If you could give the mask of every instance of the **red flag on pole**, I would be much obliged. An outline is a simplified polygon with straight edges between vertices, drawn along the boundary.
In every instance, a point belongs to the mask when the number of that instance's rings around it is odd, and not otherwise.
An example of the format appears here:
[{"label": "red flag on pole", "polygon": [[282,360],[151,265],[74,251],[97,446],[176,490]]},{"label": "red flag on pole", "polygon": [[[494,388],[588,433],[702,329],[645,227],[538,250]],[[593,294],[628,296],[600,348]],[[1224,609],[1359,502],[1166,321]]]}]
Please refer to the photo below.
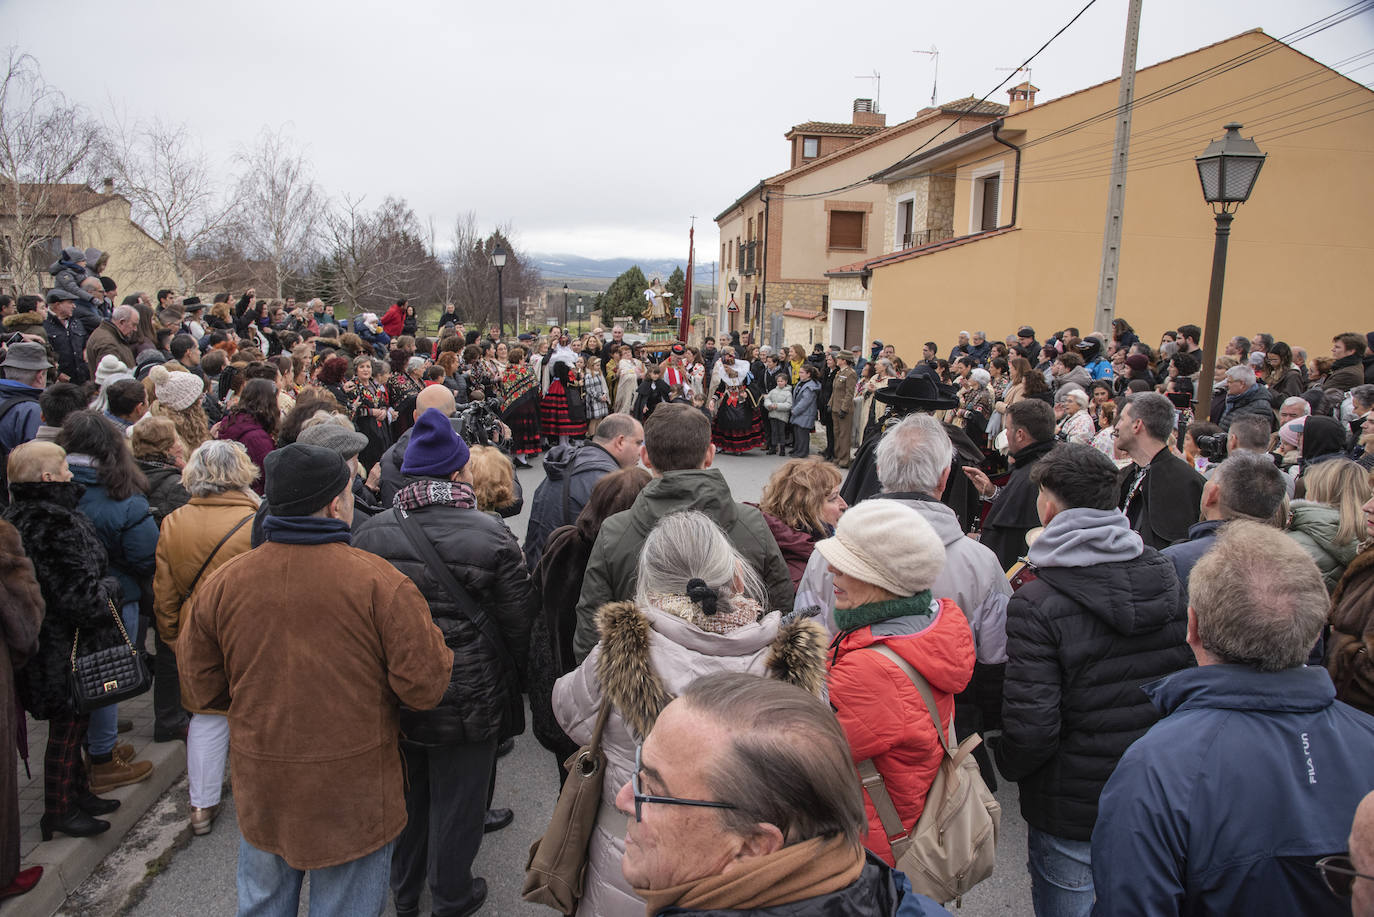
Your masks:
[{"label": "red flag on pole", "polygon": [[692,293],[694,270],[694,225],[689,231],[689,256],[683,300],[678,305],[681,310],[678,339],[685,343],[688,341],[692,303]]}]

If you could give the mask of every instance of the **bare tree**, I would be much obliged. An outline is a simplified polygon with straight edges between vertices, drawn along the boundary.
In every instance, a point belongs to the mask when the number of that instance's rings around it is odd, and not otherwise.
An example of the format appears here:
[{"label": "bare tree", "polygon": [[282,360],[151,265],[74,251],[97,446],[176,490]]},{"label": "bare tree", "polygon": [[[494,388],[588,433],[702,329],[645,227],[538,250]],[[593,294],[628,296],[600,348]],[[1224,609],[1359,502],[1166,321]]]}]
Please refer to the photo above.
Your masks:
[{"label": "bare tree", "polygon": [[193,292],[198,286],[215,281],[223,267],[216,261],[194,257],[196,253],[218,245],[235,228],[238,209],[234,192],[224,192],[216,181],[208,161],[185,124],[167,124],[156,118],[150,123],[124,123],[118,120],[107,127],[103,153],[106,166],[119,192],[131,202],[132,217],[158,244],[163,265],[174,273],[183,292]]},{"label": "bare tree", "polygon": [[44,82],[36,59],[10,48],[0,89],[0,275],[10,274],[16,291],[38,291],[49,253],[49,241],[60,237],[69,195],[85,186],[99,138],[98,127],[80,107],[68,103],[61,93]]},{"label": "bare tree", "polygon": [[[514,320],[517,314],[510,304],[537,296],[541,285],[540,274],[526,254],[512,242],[513,231],[509,223],[486,235],[480,234],[475,214],[468,212],[455,221],[449,267],[452,278],[451,287],[458,314],[467,322],[479,324],[494,323],[497,317],[497,303],[498,289],[507,301],[507,317]],[[492,264],[492,255],[498,244],[506,251],[507,258],[499,286],[496,269]]]},{"label": "bare tree", "polygon": [[310,165],[302,153],[296,150],[282,131],[273,132],[265,128],[250,149],[236,157],[244,170],[240,179],[238,197],[242,212],[242,235],[251,254],[270,263],[273,270],[276,296],[285,296],[287,279],[300,272],[317,248],[320,229],[327,204],[326,196],[312,178]]},{"label": "bare tree", "polygon": [[345,197],[325,218],[325,243],[328,253],[318,273],[331,298],[351,311],[378,311],[387,302],[399,297],[415,297],[436,285],[440,268],[425,247],[418,219],[404,201],[389,197],[374,211],[365,210],[362,198]]}]

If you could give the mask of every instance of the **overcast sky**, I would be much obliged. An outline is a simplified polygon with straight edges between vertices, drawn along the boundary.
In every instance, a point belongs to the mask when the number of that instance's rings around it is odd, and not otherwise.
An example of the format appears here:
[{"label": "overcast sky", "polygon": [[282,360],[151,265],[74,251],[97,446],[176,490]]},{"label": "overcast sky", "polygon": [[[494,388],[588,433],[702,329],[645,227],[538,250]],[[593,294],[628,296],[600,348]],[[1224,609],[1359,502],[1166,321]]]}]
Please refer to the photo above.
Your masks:
[{"label": "overcast sky", "polygon": [[[930,102],[934,66],[912,49],[939,47],[939,99],[986,93],[1077,12],[1085,0],[959,3],[835,2],[544,2],[360,2],[88,0],[0,0],[0,41],[34,54],[50,81],[100,114],[116,104],[133,116],[186,122],[228,174],[230,157],[265,127],[287,127],[313,160],[317,179],[330,194],[365,195],[369,205],[391,194],[405,198],[423,221],[434,218],[444,239],[456,215],[473,210],[482,229],[509,222],[524,249],[602,257],[685,257],[689,217],[696,215],[703,261],[719,248],[712,218],[761,178],[786,168],[788,151],[782,135],[791,125],[809,120],[848,121],[853,99],[874,96],[873,81],[854,77],[881,71],[881,108],[894,125]],[[1195,0],[1145,0],[1138,59],[1142,67],[1259,26],[1276,38],[1347,5],[1347,0],[1253,0],[1244,4]],[[1119,74],[1127,0],[1100,0],[1032,65],[1042,102]],[[1374,47],[1374,14],[1365,14],[1296,46],[1327,65]],[[1374,66],[1351,74],[1369,84]]]}]

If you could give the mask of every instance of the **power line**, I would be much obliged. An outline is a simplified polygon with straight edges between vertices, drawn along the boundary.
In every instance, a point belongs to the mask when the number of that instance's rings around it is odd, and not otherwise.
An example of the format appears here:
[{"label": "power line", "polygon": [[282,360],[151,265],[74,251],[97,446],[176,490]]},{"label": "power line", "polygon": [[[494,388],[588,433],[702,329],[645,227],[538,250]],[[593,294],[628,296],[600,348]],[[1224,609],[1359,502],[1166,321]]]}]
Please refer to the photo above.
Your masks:
[{"label": "power line", "polygon": [[[1098,0],[1089,0],[1084,6],[1017,68],[990,90],[973,105],[964,110],[957,117],[911,152],[903,156],[899,162],[915,155],[963,120],[964,115],[974,112],[994,93],[1015,77],[1016,73],[1029,67],[1031,63],[1095,4]],[[839,188],[800,195],[783,194],[778,196],[785,199],[801,199],[828,195],[872,183],[872,178],[868,178]]]}]

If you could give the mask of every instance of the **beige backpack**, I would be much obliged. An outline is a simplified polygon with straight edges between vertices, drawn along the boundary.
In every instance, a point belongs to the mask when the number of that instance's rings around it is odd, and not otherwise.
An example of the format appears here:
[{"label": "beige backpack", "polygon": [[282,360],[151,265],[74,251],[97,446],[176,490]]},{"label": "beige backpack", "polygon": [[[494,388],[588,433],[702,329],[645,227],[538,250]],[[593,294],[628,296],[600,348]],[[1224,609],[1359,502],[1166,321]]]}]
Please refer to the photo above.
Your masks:
[{"label": "beige backpack", "polygon": [[929,792],[921,816],[909,832],[903,825],[872,758],[859,763],[859,773],[888,838],[897,868],[906,874],[914,890],[942,903],[957,899],[993,872],[996,859],[996,840],[1002,808],[983,781],[976,760],[970,755],[983,739],[974,733],[953,749],[941,725],[933,693],[927,681],[898,654],[880,643],[870,647],[895,663],[920,692],[945,752]]}]

